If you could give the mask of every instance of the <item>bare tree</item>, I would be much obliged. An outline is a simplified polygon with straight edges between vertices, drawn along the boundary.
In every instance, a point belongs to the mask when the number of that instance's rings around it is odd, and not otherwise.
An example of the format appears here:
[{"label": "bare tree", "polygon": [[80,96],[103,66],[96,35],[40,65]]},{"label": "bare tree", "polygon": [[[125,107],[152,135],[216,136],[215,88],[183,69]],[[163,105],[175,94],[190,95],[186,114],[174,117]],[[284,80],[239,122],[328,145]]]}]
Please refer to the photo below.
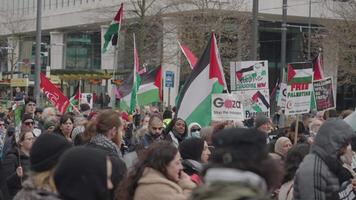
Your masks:
[{"label": "bare tree", "polygon": [[327,35],[323,42],[326,44],[336,52],[338,57],[338,84],[340,85],[347,84],[352,82],[352,77],[356,77],[356,2],[353,0],[352,1],[342,2],[335,2],[325,1],[323,5],[330,11],[331,11],[338,20],[328,20],[324,22],[324,24],[327,30]]}]

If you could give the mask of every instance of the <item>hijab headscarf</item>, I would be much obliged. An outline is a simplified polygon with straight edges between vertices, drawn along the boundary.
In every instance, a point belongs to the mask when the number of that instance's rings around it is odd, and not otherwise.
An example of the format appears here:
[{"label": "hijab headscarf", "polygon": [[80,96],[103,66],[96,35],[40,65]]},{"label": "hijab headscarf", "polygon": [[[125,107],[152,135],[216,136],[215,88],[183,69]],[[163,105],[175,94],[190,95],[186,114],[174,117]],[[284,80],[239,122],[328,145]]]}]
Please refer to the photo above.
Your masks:
[{"label": "hijab headscarf", "polygon": [[109,191],[107,187],[107,169],[106,167],[107,157],[104,151],[97,149],[85,147],[75,147],[63,154],[54,173],[54,179],[58,192],[62,199],[69,200],[107,200],[109,197]]},{"label": "hijab headscarf", "polygon": [[286,157],[287,153],[283,148],[283,146],[288,140],[290,143],[290,139],[286,137],[282,137],[278,138],[275,144],[275,148],[274,149],[275,153],[276,153],[281,156]]}]

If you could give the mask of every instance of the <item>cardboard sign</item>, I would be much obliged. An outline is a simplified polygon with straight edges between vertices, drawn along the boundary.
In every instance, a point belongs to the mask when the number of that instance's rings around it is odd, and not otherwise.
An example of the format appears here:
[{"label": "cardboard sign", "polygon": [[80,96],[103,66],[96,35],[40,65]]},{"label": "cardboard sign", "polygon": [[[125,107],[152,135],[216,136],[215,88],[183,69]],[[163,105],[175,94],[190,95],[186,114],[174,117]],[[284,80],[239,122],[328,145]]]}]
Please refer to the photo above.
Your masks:
[{"label": "cardboard sign", "polygon": [[212,97],[212,108],[212,120],[222,121],[227,120],[244,120],[244,116],[243,107],[242,103],[237,94],[213,94]]},{"label": "cardboard sign", "polygon": [[252,90],[267,89],[269,88],[268,75],[268,61],[246,61],[242,62],[231,62],[230,64],[231,90],[233,91]]},{"label": "cardboard sign", "polygon": [[312,63],[288,63],[287,94],[285,110],[285,114],[288,115],[302,114],[310,112],[311,97],[313,89],[312,80],[313,82],[313,68]]}]

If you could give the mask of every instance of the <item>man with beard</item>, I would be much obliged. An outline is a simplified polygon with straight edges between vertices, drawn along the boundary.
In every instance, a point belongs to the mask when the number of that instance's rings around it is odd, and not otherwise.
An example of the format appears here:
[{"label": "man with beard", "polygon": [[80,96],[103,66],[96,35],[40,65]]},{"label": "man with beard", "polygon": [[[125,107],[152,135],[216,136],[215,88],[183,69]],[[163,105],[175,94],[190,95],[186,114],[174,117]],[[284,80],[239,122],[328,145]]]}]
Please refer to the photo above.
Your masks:
[{"label": "man with beard", "polygon": [[150,117],[148,128],[148,133],[145,134],[142,139],[139,143],[139,148],[143,148],[146,149],[150,146],[149,145],[155,142],[160,141],[162,140],[163,132],[163,122],[162,118],[159,114],[155,114]]}]

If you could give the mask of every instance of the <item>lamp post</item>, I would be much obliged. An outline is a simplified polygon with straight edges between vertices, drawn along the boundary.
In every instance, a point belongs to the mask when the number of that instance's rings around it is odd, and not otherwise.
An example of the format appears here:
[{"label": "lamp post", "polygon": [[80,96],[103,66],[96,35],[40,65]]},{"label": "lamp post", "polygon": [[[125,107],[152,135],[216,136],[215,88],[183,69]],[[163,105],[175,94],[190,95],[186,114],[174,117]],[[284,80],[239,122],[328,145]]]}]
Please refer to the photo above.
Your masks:
[{"label": "lamp post", "polygon": [[37,105],[38,103],[41,107],[42,105],[40,95],[40,79],[41,61],[41,57],[40,53],[41,49],[41,20],[42,4],[42,0],[37,0],[37,8],[36,27],[36,42],[35,61],[35,79],[34,96],[36,99]]}]

